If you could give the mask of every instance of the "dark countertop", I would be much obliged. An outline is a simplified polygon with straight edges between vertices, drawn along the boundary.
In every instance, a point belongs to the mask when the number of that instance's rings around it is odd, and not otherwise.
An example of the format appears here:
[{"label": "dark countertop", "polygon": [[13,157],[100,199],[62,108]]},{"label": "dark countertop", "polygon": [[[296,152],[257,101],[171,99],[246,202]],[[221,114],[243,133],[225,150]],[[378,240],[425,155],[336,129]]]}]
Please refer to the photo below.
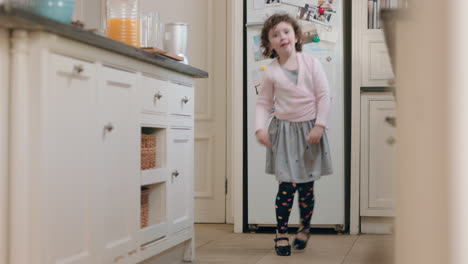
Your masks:
[{"label": "dark countertop", "polygon": [[0,27],[7,28],[42,30],[84,43],[121,54],[136,59],[143,61],[168,69],[197,78],[208,78],[208,73],[204,71],[163,56],[152,54],[143,50],[102,36],[91,32],[86,31],[74,25],[61,23],[36,14],[23,9],[13,7],[7,4],[0,4]]}]

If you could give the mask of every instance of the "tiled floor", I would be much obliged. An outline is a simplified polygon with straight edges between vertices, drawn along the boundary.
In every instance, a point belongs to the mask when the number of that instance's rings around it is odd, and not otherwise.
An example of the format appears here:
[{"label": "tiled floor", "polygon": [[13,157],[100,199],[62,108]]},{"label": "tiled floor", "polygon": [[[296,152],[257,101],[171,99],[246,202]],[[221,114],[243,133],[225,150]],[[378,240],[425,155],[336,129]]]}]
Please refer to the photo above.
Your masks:
[{"label": "tiled floor", "polygon": [[300,264],[304,263],[325,264],[389,264],[393,263],[393,237],[390,235],[361,235],[357,236],[345,235],[312,235],[309,241],[308,247],[302,252],[293,251],[291,256],[287,257],[280,257],[275,254],[273,246],[273,234],[234,234],[232,225],[212,224],[196,224],[196,264],[284,264],[289,263]]}]

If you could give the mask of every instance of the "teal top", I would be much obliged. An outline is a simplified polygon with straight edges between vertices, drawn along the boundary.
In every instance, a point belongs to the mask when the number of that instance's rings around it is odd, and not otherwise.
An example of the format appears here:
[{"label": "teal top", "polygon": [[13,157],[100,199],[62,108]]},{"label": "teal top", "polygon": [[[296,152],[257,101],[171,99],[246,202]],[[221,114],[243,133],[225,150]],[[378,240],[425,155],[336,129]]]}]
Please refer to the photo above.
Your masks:
[{"label": "teal top", "polygon": [[298,75],[298,71],[297,69],[295,70],[291,70],[284,68],[286,67],[281,66],[282,69],[284,73],[285,73],[289,80],[295,84],[297,84]]}]

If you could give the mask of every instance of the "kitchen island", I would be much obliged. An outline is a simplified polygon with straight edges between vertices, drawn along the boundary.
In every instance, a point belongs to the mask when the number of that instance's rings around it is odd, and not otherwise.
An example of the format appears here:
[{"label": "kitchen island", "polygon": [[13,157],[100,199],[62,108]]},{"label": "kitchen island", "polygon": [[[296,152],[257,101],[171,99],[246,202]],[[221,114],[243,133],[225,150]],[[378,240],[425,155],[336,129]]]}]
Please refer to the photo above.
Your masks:
[{"label": "kitchen island", "polygon": [[184,261],[194,260],[193,195],[194,157],[193,153],[194,103],[194,78],[207,78],[209,73],[160,55],[154,55],[139,49],[81,29],[72,25],[66,25],[5,4],[0,6],[0,93],[2,102],[0,108],[0,139],[2,146],[0,180],[2,190],[0,232],[9,236],[2,236],[0,262],[15,264],[32,263],[147,263],[173,250],[184,251]]}]

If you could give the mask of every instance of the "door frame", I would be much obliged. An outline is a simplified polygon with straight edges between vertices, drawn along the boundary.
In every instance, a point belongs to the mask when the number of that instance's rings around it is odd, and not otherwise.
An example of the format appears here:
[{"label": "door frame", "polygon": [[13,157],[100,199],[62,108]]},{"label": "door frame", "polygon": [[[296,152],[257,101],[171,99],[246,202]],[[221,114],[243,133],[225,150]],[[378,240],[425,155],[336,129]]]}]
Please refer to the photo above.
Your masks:
[{"label": "door frame", "polygon": [[243,229],[243,154],[243,81],[243,15],[244,1],[228,1],[227,16],[227,40],[228,60],[231,59],[231,63],[227,63],[227,83],[228,87],[227,96],[227,148],[226,152],[227,158],[226,170],[228,183],[226,201],[226,223],[234,223],[234,233],[241,233]]},{"label": "door frame", "polygon": [[8,29],[0,28],[0,145],[5,147],[0,148],[0,221],[0,233],[4,234],[0,239],[0,263],[8,263],[8,238],[9,222],[8,218],[9,214],[9,148],[9,107],[10,89],[9,85],[10,77],[10,33]]}]

